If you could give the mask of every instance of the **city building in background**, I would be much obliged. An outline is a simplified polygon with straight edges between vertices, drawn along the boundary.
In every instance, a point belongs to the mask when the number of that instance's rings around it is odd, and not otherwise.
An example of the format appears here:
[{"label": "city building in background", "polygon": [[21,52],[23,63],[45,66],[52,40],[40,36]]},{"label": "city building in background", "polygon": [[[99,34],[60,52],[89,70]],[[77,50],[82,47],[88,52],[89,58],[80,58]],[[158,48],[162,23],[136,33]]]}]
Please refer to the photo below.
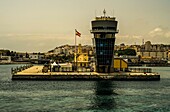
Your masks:
[{"label": "city building in background", "polygon": [[150,41],[146,41],[145,44],[140,46],[137,50],[137,54],[139,57],[140,55],[142,60],[147,62],[148,60],[148,62],[152,61],[156,61],[158,62],[162,60],[163,62],[163,60],[167,61],[169,59],[169,55],[168,55],[170,47],[170,45],[156,44],[151,44],[151,43]]},{"label": "city building in background", "polygon": [[11,63],[11,56],[4,56],[0,55],[0,63]]}]

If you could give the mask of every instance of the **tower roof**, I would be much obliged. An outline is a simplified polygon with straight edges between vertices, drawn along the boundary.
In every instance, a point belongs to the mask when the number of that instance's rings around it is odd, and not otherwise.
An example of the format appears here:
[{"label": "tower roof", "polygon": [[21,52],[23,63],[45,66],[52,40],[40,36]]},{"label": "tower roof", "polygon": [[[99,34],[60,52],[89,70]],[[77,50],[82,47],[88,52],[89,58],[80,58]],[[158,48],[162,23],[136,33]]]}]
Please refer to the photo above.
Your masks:
[{"label": "tower roof", "polygon": [[95,17],[95,20],[110,20],[115,21],[115,17],[106,16],[106,10],[104,8],[103,13],[104,15],[99,17]]}]

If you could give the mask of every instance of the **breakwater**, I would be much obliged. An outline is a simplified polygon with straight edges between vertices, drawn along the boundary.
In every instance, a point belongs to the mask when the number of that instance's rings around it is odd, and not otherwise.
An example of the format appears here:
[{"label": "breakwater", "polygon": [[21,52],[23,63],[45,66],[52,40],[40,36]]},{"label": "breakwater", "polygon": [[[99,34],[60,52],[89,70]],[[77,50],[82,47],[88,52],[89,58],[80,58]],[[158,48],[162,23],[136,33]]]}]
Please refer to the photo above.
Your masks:
[{"label": "breakwater", "polygon": [[154,80],[152,81],[160,80],[160,75],[156,74],[158,73],[151,72],[153,71],[149,68],[129,68],[128,72],[122,72],[106,73],[88,72],[52,72],[48,71],[47,73],[42,72],[43,66],[38,66],[28,65],[26,66],[18,67],[14,69],[12,67],[11,72],[12,76],[12,80],[110,80],[127,81],[131,81],[129,80],[136,81],[149,81]]},{"label": "breakwater", "polygon": [[30,65],[26,65],[14,68],[11,68],[11,73],[12,75],[17,74],[17,73],[27,69],[33,66],[32,64],[28,64]]},{"label": "breakwater", "polygon": [[125,75],[121,74],[117,75],[77,75],[79,74],[71,75],[56,75],[58,74],[54,75],[37,75],[31,74],[33,75],[14,75],[12,76],[12,80],[62,80],[60,81],[65,80],[82,80],[86,81],[93,80],[105,80],[126,81],[156,81],[160,80],[160,75]]}]

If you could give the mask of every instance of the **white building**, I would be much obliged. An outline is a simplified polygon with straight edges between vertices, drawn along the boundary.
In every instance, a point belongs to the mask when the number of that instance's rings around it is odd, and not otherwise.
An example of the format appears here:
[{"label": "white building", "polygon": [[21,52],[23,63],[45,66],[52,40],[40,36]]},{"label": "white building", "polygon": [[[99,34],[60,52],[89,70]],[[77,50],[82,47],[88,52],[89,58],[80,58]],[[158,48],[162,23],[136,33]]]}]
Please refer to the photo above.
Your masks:
[{"label": "white building", "polygon": [[170,63],[170,49],[168,52],[168,63]]},{"label": "white building", "polygon": [[139,55],[144,58],[155,58],[160,60],[163,59],[168,59],[168,50],[170,50],[170,45],[157,44],[153,44],[153,46],[150,41],[146,41],[148,42],[145,42],[144,46],[143,44],[139,49],[138,47],[137,54],[138,55]]},{"label": "white building", "polygon": [[63,51],[61,47],[56,47],[58,48],[55,48],[53,53],[57,55],[62,53],[62,51]]},{"label": "white building", "polygon": [[143,58],[147,57],[146,58],[150,57],[151,58],[163,59],[167,59],[168,55],[166,51],[141,51],[137,52],[137,55],[139,55],[143,57]]},{"label": "white building", "polygon": [[68,45],[63,45],[65,46],[61,46],[54,49],[53,54],[58,55],[63,53],[64,54],[69,55],[74,53],[74,48],[73,47]]},{"label": "white building", "polygon": [[0,63],[10,63],[11,61],[11,56],[1,56],[0,54]]},{"label": "white building", "polygon": [[31,53],[30,55],[29,53],[29,58],[32,60],[40,60],[44,58],[44,54],[38,53]]}]

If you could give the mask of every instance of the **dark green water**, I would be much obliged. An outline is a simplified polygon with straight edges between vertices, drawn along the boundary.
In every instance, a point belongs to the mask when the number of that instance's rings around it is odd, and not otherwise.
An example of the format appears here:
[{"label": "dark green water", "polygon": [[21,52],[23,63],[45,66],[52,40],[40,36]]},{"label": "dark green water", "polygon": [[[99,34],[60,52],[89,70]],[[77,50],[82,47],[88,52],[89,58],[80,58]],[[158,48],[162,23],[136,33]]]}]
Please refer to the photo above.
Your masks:
[{"label": "dark green water", "polygon": [[115,81],[109,82],[99,81],[101,82],[95,81],[11,81],[11,76],[10,72],[10,68],[18,65],[0,65],[0,112],[60,112],[80,112],[78,111],[87,112],[170,112],[170,68],[166,67],[157,67],[152,69],[162,75],[160,81],[140,81],[142,82],[136,81]]}]

